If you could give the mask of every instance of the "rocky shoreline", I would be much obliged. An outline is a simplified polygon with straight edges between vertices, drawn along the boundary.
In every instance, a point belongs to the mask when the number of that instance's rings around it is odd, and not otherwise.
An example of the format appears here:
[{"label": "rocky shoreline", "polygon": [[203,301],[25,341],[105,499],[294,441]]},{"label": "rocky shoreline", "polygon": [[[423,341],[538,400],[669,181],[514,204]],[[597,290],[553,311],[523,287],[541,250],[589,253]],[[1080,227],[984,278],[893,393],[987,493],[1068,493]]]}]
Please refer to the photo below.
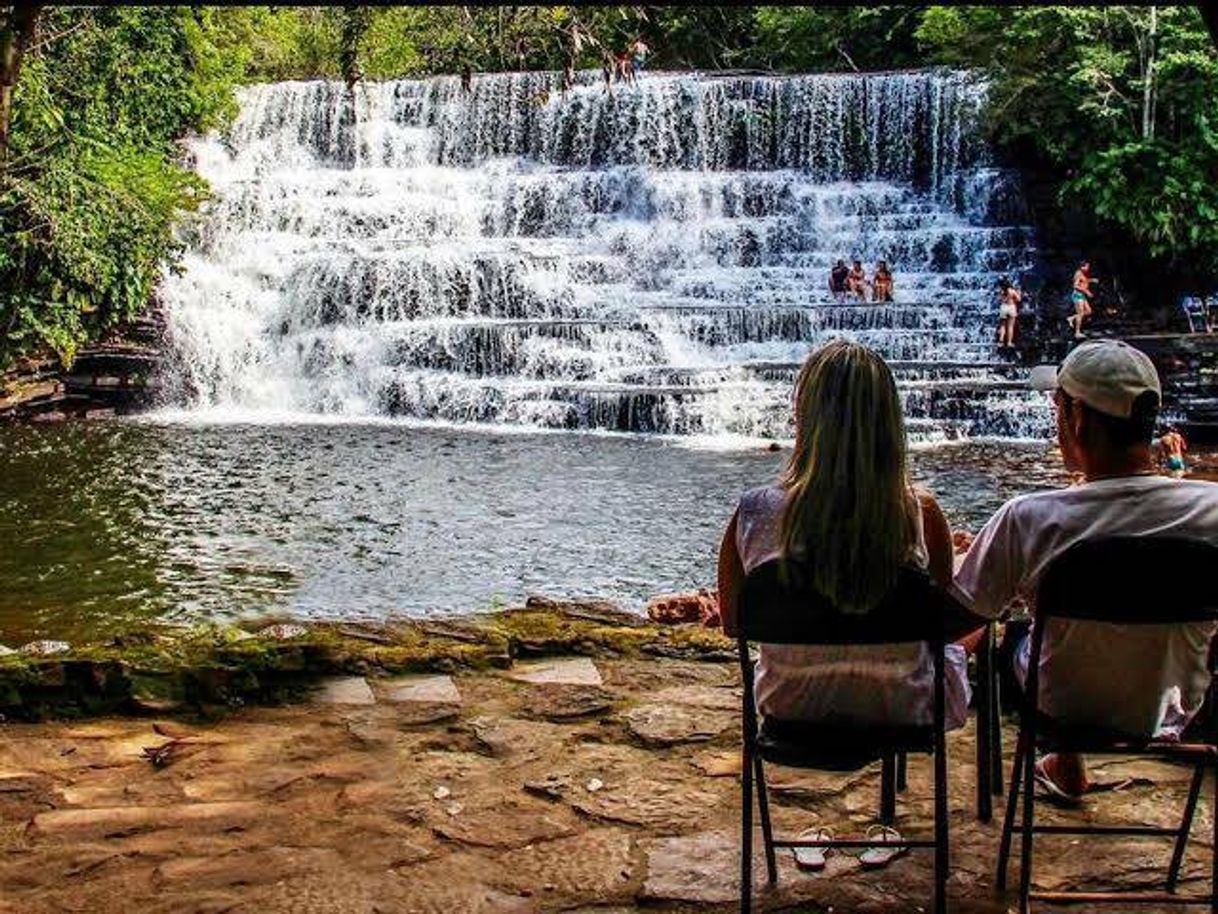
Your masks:
[{"label": "rocky shoreline", "polygon": [[[740,673],[721,636],[695,625],[663,629],[611,620],[581,605],[514,610],[473,631],[462,623],[401,646],[329,632],[329,663],[349,671],[301,686],[300,700],[273,707],[233,707],[204,720],[147,710],[143,716],[4,725],[0,749],[0,911],[4,914],[126,914],[452,914],[622,914],[635,911],[722,912],[735,911],[738,885]],[[834,854],[822,874],[800,872],[789,853],[779,855],[779,884],[766,886],[759,842],[754,870],[759,911],[912,912],[928,909],[932,857],[915,852],[878,871],[863,870],[853,854]],[[999,821],[978,822],[974,808],[973,723],[948,739],[952,855],[948,903],[956,914],[1001,914],[1013,900],[993,887]],[[772,814],[782,835],[817,826],[860,836],[876,819],[879,797],[878,764],[845,774],[768,767]],[[1103,853],[1066,853],[1065,839],[1045,836],[1034,879],[1045,890],[1071,885],[1152,887],[1171,850],[1126,838],[1104,838]],[[1117,759],[1094,768],[1097,778],[1133,778],[1138,787],[1096,795],[1082,812],[1042,811],[1042,822],[1077,817],[1173,826],[1188,783],[1188,770]],[[911,757],[908,791],[899,797],[896,826],[910,836],[928,834],[931,820],[930,763]],[[1206,889],[1209,800],[1203,796],[1180,891]],[[306,656],[303,641],[326,642],[316,629],[302,636],[289,629],[236,642],[285,646],[276,654]],[[390,673],[392,651],[408,651],[414,664],[452,672]],[[443,656],[420,656],[422,642],[446,646]]]},{"label": "rocky shoreline", "polygon": [[36,641],[17,648],[0,646],[0,714],[11,721],[121,713],[211,714],[241,705],[277,703],[303,695],[321,677],[332,675],[388,676],[397,674],[511,667],[515,659],[546,655],[570,655],[731,660],[735,646],[717,630],[700,624],[660,625],[606,603],[557,601],[534,597],[522,607],[454,619],[383,624],[264,622],[256,627],[206,626],[191,628],[162,626],[132,631],[103,642],[74,645],[57,641]]},{"label": "rocky shoreline", "polygon": [[95,419],[138,411],[151,403],[159,388],[158,370],[163,360],[164,318],[158,311],[151,311],[145,317],[117,329],[96,345],[82,349],[67,369],[58,359],[48,355],[23,360],[0,375],[0,420],[51,422],[72,418]]}]

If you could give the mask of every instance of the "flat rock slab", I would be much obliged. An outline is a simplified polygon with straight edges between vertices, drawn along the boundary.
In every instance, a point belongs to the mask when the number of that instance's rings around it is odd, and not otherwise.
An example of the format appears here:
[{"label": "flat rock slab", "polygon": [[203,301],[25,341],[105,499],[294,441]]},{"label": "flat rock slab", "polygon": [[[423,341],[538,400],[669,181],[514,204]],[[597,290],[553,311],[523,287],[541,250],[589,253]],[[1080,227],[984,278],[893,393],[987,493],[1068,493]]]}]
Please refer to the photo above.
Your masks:
[{"label": "flat rock slab", "polygon": [[[641,870],[641,855],[635,855],[632,835],[622,830],[607,828],[594,828],[581,834],[536,844],[510,851],[498,859],[504,874],[494,882],[497,888],[518,894],[536,890],[540,885],[549,897],[623,902],[632,901],[642,877],[636,876],[636,870]],[[605,908],[596,908],[600,914],[605,914]]]},{"label": "flat rock slab", "polygon": [[613,695],[600,687],[546,683],[534,685],[524,703],[524,709],[532,716],[556,721],[577,719],[605,712],[612,707]]},{"label": "flat rock slab", "polygon": [[165,806],[138,806],[53,810],[37,814],[32,821],[33,830],[41,834],[53,834],[110,833],[191,825],[195,827],[206,824],[218,828],[239,826],[266,814],[267,806],[256,802],[216,802],[212,803],[190,803]]},{"label": "flat rock slab", "polygon": [[623,714],[623,720],[632,734],[648,746],[667,746],[685,743],[710,741],[738,723],[738,717],[733,713],[689,706],[657,705],[644,705],[630,710]]},{"label": "flat rock slab", "polygon": [[596,792],[587,791],[586,785],[578,785],[567,796],[572,806],[584,815],[603,821],[650,828],[663,832],[685,831],[707,808],[713,808],[721,802],[721,794],[699,788],[695,779],[676,781],[652,780],[639,776],[632,776],[623,781],[609,780]]},{"label": "flat rock slab", "polygon": [[740,688],[719,687],[697,684],[691,684],[686,686],[669,687],[650,696],[651,701],[657,705],[683,705],[720,710],[739,712],[742,706],[742,697]]},{"label": "flat rock slab", "polygon": [[376,703],[376,699],[366,680],[362,677],[342,677],[328,680],[324,682],[321,689],[315,697],[316,701],[324,704],[347,705],[372,705]]},{"label": "flat rock slab", "polygon": [[524,664],[518,665],[506,674],[510,678],[524,683],[593,686],[601,686],[603,682],[600,672],[590,658],[580,658]]},{"label": "flat rock slab", "polygon": [[459,813],[438,819],[433,826],[433,831],[443,838],[469,846],[489,848],[517,848],[570,836],[576,830],[570,812],[561,808],[539,809],[536,803],[508,801],[490,806],[462,808]]},{"label": "flat rock slab", "polygon": [[378,683],[377,691],[382,701],[397,703],[430,703],[459,705],[462,701],[461,695],[451,677],[446,675],[435,676],[410,676],[398,677]]}]

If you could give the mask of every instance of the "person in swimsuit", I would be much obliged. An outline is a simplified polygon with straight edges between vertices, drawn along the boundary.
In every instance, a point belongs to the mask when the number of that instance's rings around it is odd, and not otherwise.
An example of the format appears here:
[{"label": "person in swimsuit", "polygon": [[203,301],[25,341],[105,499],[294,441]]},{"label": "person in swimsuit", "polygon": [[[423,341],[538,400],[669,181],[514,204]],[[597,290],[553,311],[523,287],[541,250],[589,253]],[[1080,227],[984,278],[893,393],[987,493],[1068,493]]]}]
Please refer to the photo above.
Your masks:
[{"label": "person in swimsuit", "polygon": [[631,60],[631,76],[633,82],[643,68],[650,51],[649,47],[640,36],[636,38],[630,48]]},{"label": "person in swimsuit", "polygon": [[834,300],[839,303],[844,302],[847,292],[847,285],[849,270],[843,260],[839,259],[831,271],[829,279],[829,288]]},{"label": "person in swimsuit", "polygon": [[872,281],[872,302],[893,302],[893,277],[886,262],[882,260],[877,262]]},{"label": "person in swimsuit", "polygon": [[1186,468],[1184,457],[1184,453],[1188,448],[1187,442],[1176,426],[1169,426],[1167,430],[1158,440],[1159,447],[1165,458],[1166,466],[1171,475],[1178,478],[1184,475]]},{"label": "person in swimsuit", "polygon": [[855,260],[847,277],[847,291],[859,301],[865,301],[867,293],[867,285],[866,276],[861,261]]},{"label": "person in swimsuit", "polygon": [[[877,353],[859,344],[838,339],[813,352],[802,367],[795,385],[795,447],[778,482],[743,494],[724,532],[718,557],[718,588],[722,625],[728,636],[736,635],[737,600],[747,574],[768,560],[786,556],[806,561],[813,586],[843,612],[863,615],[879,604],[904,564],[919,565],[945,586],[951,579],[953,551],[949,525],[934,497],[910,484],[901,400],[891,370]],[[933,657],[924,645],[859,645],[787,646],[762,644],[755,676],[755,694],[759,715],[782,720],[850,719],[863,725],[892,726],[929,723],[932,715]],[[949,729],[961,728],[966,718],[969,697],[966,648],[954,643],[946,651],[946,718]],[[964,615],[954,635],[980,628],[983,622]],[[802,864],[819,869],[823,857]]]},{"label": "person in swimsuit", "polygon": [[1017,324],[1019,306],[1022,300],[1022,292],[1005,277],[999,280],[999,321],[997,342],[1000,349],[1013,348]]},{"label": "person in swimsuit", "polygon": [[1082,261],[1074,274],[1072,287],[1071,300],[1075,313],[1067,319],[1067,324],[1074,330],[1074,339],[1081,339],[1086,336],[1082,331],[1083,323],[1092,313],[1093,294],[1091,290],[1091,285],[1094,280],[1090,276],[1090,261]]}]

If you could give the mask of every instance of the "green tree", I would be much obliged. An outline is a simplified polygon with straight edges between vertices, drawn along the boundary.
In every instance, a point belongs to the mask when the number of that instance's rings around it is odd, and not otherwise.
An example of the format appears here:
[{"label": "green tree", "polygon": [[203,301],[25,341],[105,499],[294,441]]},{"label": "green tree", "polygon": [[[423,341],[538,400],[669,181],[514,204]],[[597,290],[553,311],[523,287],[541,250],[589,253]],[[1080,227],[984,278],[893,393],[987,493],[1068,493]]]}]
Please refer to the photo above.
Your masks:
[{"label": "green tree", "polygon": [[181,211],[197,205],[206,188],[182,162],[175,140],[188,131],[204,131],[222,123],[236,110],[231,90],[241,68],[224,50],[214,11],[185,9],[51,8],[42,13],[40,39],[29,47],[14,91],[9,152],[0,180],[0,365],[26,352],[50,346],[68,364],[82,343],[145,308],[164,265],[174,259],[174,221]]},{"label": "green tree", "polygon": [[1218,270],[1218,57],[1198,10],[1192,7],[1056,7],[1034,8],[933,7],[925,12],[916,36],[934,62],[984,68],[993,76],[989,126],[998,145],[1020,161],[1035,161],[1061,175],[1061,204],[1085,209],[1132,248],[1146,251],[1184,286],[1214,281]]}]

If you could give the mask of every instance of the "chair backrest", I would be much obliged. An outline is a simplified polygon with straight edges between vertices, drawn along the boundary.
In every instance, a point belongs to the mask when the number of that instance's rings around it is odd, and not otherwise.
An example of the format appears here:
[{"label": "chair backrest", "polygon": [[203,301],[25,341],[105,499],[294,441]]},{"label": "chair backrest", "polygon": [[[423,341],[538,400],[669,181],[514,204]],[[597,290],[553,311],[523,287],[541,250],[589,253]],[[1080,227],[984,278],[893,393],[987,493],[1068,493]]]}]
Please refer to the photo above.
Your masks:
[{"label": "chair backrest", "polygon": [[1166,624],[1218,620],[1218,545],[1195,539],[1159,536],[1097,538],[1075,544],[1052,561],[1043,575],[1038,588],[1036,614],[1041,620],[1050,617],[1128,624]]},{"label": "chair backrest", "polygon": [[737,626],[740,640],[774,644],[887,644],[917,642],[942,643],[946,611],[951,598],[933,582],[925,571],[910,567],[902,568],[895,585],[878,606],[864,614],[843,614],[811,585],[807,567],[797,560],[774,559],[762,564],[748,574],[738,601]]}]

